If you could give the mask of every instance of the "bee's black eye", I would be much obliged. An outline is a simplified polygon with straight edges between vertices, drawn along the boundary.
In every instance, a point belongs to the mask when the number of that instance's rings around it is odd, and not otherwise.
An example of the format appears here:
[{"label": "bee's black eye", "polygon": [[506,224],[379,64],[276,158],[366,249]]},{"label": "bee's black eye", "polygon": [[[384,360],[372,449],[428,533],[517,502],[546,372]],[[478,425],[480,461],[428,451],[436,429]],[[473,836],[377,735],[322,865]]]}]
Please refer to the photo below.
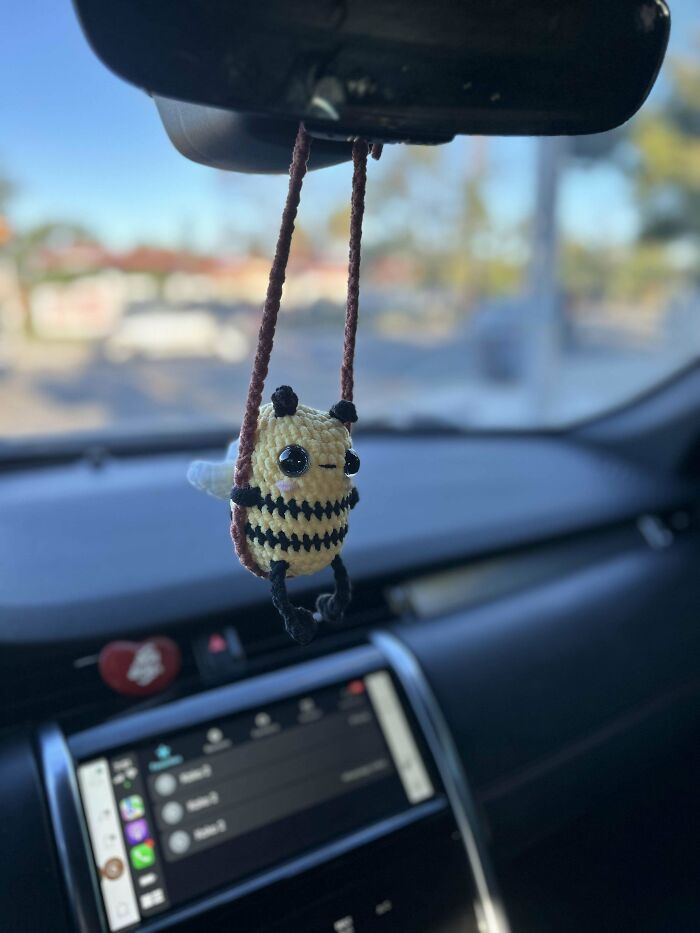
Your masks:
[{"label": "bee's black eye", "polygon": [[360,458],[353,449],[346,450],[345,458],[344,471],[347,476],[353,476],[357,474],[360,468]]},{"label": "bee's black eye", "polygon": [[278,463],[282,472],[288,476],[297,477],[302,475],[309,469],[309,456],[306,450],[302,447],[298,445],[289,445],[282,450],[278,457]]}]

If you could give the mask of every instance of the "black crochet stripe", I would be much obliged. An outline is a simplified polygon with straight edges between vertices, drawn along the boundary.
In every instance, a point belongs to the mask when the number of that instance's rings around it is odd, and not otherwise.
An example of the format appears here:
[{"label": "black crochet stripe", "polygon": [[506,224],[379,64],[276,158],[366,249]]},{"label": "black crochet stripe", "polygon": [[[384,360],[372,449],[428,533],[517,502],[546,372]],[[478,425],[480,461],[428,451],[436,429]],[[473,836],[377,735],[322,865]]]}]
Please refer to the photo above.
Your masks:
[{"label": "black crochet stripe", "polygon": [[318,501],[311,505],[306,499],[299,505],[294,498],[286,502],[280,495],[274,500],[269,492],[259,503],[255,503],[254,507],[266,510],[271,514],[276,512],[284,519],[288,512],[295,521],[301,514],[309,521],[313,516],[318,519],[336,517],[340,517],[341,513],[345,512],[354,505],[353,499],[358,495],[354,489],[350,495],[332,503],[328,501],[324,504]]},{"label": "black crochet stripe", "polygon": [[282,531],[275,535],[270,528],[264,531],[260,526],[253,526],[247,521],[245,528],[248,539],[261,545],[268,544],[273,548],[279,548],[286,553],[290,548],[295,552],[302,550],[310,552],[314,549],[319,552],[322,548],[329,549],[343,542],[348,530],[347,525],[326,533],[321,537],[317,533],[312,536],[305,534],[300,536],[294,533],[288,536]]}]

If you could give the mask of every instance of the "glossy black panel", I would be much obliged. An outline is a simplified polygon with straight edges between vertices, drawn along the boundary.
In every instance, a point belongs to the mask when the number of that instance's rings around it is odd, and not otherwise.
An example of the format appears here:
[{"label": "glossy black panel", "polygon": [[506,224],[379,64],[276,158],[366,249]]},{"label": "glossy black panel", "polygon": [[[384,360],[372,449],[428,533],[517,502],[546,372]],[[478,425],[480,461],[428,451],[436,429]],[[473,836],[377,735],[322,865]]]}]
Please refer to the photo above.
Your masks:
[{"label": "glossy black panel", "polygon": [[[334,930],[375,933],[477,933],[478,927],[472,906],[475,892],[464,853],[454,822],[449,814],[441,813],[343,857],[328,860],[325,865],[298,878],[283,881],[234,904],[224,905],[198,917],[189,917],[169,928],[175,933],[228,933],[232,930],[244,930],[251,933],[330,933]],[[148,929],[162,929],[155,921]]]},{"label": "glossy black panel", "polygon": [[645,100],[661,65],[669,32],[669,14],[662,0],[496,0],[457,4],[449,0],[420,0],[399,4],[392,0],[276,0],[262,5],[232,0],[74,0],[85,31],[98,56],[120,76],[156,95],[250,114],[306,121],[312,130],[341,139],[352,133],[383,140],[441,141],[460,133],[502,134],[580,134],[608,130],[629,118]]},{"label": "glossy black panel", "polygon": [[3,895],[0,910],[0,930],[7,931],[66,933],[69,929],[66,906],[54,850],[53,834],[47,818],[43,791],[29,736],[6,736],[0,748],[0,886]]},{"label": "glossy black panel", "polygon": [[636,775],[656,769],[672,752],[682,748],[700,724],[700,629],[697,624],[700,596],[697,568],[700,557],[700,536],[696,533],[680,538],[665,550],[653,551],[641,544],[561,579],[459,615],[402,626],[400,636],[414,652],[432,686],[450,728],[476,796],[489,815],[494,841],[504,849],[521,846],[598,804],[605,795]]}]

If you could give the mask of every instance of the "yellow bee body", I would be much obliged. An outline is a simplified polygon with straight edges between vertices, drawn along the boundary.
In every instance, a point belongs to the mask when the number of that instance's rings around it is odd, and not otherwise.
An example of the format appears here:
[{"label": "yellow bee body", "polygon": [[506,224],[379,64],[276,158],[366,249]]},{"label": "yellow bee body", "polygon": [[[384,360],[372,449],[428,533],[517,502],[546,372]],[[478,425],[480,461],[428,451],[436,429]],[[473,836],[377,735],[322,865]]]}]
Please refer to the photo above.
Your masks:
[{"label": "yellow bee body", "polygon": [[[348,425],[358,419],[352,401],[340,400],[327,413],[301,405],[290,386],[282,386],[272,394],[272,403],[260,407],[246,486],[231,486],[236,443],[229,448],[227,459],[220,463],[194,462],[188,470],[188,480],[197,488],[221,498],[230,498],[232,535],[241,561],[250,571],[270,578],[272,600],[291,636],[303,644],[310,642],[320,622],[339,623],[351,599],[351,584],[340,554],[348,529],[348,515],[359,499],[351,478],[359,471],[360,461],[352,447]],[[336,586],[332,594],[321,594],[317,599],[315,612],[291,604],[286,589],[285,578],[312,574],[331,565]]]},{"label": "yellow bee body", "polygon": [[[288,563],[287,576],[309,575],[326,567],[341,550],[348,528],[348,515],[357,498],[351,479],[344,473],[346,454],[351,446],[350,434],[343,423],[329,414],[300,404],[293,415],[277,416],[271,403],[260,409],[249,485],[261,491],[258,503],[247,507],[246,535],[250,554],[260,569],[269,575],[271,561],[283,560]],[[299,475],[286,476],[279,462],[280,453],[290,447],[301,447],[308,456],[308,467]]]}]

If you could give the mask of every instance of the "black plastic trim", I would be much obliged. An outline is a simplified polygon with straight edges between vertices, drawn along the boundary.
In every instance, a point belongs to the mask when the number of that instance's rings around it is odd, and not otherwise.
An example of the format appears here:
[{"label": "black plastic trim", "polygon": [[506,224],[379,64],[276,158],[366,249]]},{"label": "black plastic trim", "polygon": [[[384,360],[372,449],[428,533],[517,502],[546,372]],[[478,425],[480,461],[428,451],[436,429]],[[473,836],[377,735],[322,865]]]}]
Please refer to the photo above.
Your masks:
[{"label": "black plastic trim", "polygon": [[509,927],[503,902],[499,893],[473,797],[450,732],[437,702],[415,657],[403,642],[389,632],[378,631],[373,634],[372,641],[382,651],[400,680],[435,760],[461,834],[478,893],[482,914],[480,921],[485,933],[508,933]]},{"label": "black plastic trim", "polygon": [[63,734],[55,724],[46,724],[38,733],[39,757],[61,870],[73,919],[78,933],[106,933],[107,929],[100,905],[100,896],[89,856],[90,844],[71,756]]}]

